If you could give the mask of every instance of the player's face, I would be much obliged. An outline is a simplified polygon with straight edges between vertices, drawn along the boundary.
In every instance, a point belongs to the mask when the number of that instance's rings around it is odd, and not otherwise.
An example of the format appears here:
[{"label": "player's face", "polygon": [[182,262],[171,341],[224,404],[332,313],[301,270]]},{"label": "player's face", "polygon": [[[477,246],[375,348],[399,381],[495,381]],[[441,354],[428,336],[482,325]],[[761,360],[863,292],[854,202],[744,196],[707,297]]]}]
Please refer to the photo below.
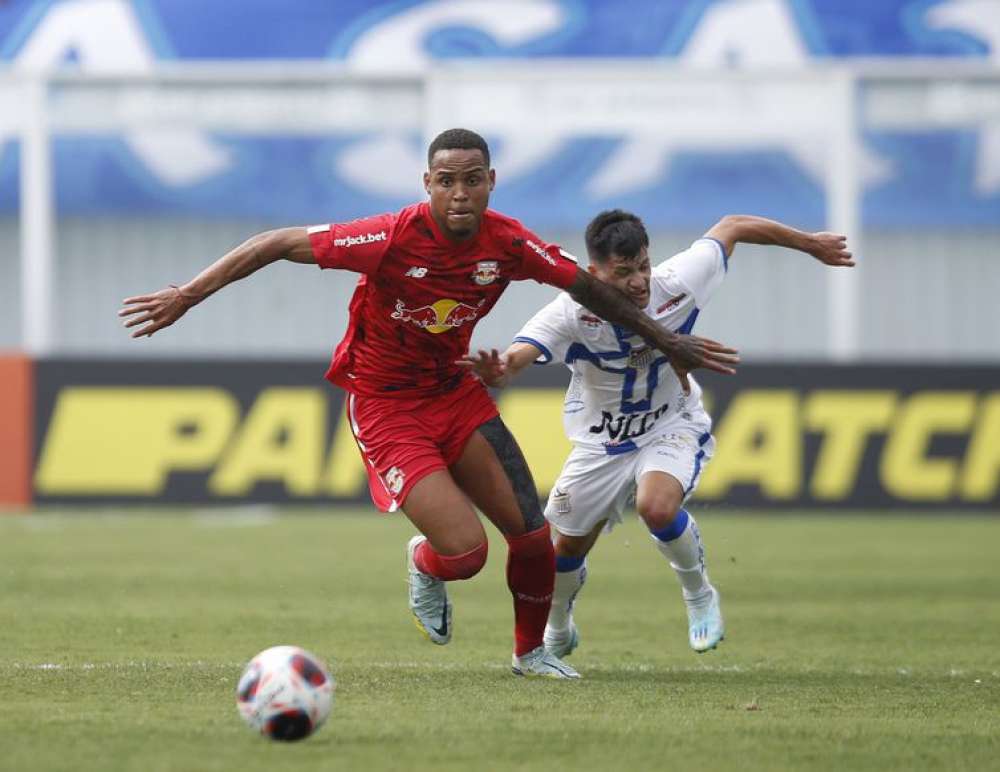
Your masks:
[{"label": "player's face", "polygon": [[650,286],[651,268],[647,250],[643,248],[635,258],[625,258],[612,253],[605,264],[591,262],[588,269],[596,278],[613,286],[626,294],[638,307],[643,308],[648,304],[650,296]]},{"label": "player's face", "polygon": [[490,193],[495,185],[495,171],[488,169],[482,152],[477,149],[448,149],[437,151],[431,161],[430,168],[424,175],[424,186],[430,197],[430,209],[436,223],[446,235],[455,240],[463,240],[475,236],[478,232],[483,214],[488,205]]}]

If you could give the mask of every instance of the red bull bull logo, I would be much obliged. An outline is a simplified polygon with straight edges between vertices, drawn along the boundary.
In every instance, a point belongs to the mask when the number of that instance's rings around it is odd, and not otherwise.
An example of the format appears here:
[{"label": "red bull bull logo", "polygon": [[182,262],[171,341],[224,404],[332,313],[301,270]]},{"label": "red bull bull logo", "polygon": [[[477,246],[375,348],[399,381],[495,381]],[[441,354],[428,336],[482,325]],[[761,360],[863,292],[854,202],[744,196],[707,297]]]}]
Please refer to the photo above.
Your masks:
[{"label": "red bull bull logo", "polygon": [[499,261],[480,261],[473,272],[472,277],[473,281],[480,286],[484,286],[493,283],[499,276]]},{"label": "red bull bull logo", "polygon": [[397,300],[395,310],[390,317],[404,322],[409,322],[432,333],[438,334],[460,326],[477,318],[485,299],[481,300],[475,305],[471,305],[450,299],[441,299],[432,304],[411,308],[406,306],[402,300]]}]

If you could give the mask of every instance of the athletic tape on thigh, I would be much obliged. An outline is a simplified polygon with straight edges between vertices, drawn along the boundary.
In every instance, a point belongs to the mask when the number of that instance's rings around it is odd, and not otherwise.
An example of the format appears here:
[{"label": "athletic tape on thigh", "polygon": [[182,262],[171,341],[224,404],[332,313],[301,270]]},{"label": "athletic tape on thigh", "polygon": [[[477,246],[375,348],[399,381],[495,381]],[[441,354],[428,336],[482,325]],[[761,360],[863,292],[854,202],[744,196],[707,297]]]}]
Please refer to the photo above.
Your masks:
[{"label": "athletic tape on thigh", "polygon": [[525,460],[517,443],[499,416],[481,425],[478,429],[493,449],[512,486],[520,510],[523,518],[526,531],[534,531],[545,523],[534,482]]}]

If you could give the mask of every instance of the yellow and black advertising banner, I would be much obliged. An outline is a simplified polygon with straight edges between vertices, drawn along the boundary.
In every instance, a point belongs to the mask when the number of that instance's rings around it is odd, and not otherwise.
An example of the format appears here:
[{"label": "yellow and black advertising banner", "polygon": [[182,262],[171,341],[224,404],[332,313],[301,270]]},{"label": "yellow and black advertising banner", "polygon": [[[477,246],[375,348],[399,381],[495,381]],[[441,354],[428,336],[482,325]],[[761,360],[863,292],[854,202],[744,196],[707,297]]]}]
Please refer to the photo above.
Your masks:
[{"label": "yellow and black advertising banner", "polygon": [[[242,361],[143,361],[43,360],[35,364],[35,447],[33,491],[36,503],[105,503],[366,502],[366,476],[343,411],[344,394],[323,381],[324,362]],[[1000,366],[853,366],[782,364],[743,366],[735,377],[702,375],[718,448],[696,491],[699,501],[773,509],[819,505],[876,508],[945,507],[1000,511]],[[541,494],[552,486],[570,446],[562,432],[562,397],[569,373],[560,366],[532,368],[517,386],[496,395],[503,416],[524,449]]]}]

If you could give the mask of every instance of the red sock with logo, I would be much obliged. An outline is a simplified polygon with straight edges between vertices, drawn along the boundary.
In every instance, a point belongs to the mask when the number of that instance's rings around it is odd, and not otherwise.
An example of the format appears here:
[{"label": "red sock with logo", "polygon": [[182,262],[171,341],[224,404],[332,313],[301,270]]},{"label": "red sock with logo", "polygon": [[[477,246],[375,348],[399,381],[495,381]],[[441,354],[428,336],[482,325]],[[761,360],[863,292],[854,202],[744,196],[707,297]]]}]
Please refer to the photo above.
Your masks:
[{"label": "red sock with logo", "polygon": [[457,555],[443,555],[435,551],[428,541],[423,541],[416,549],[414,553],[414,562],[419,570],[424,573],[441,580],[448,581],[470,578],[479,572],[486,562],[488,551],[488,543],[484,542],[468,552]]},{"label": "red sock with logo", "polygon": [[513,597],[515,617],[515,654],[519,656],[527,653],[542,645],[544,631],[551,604],[555,578],[555,555],[547,522],[542,527],[519,536],[506,536],[509,547],[507,566],[507,581]]}]

